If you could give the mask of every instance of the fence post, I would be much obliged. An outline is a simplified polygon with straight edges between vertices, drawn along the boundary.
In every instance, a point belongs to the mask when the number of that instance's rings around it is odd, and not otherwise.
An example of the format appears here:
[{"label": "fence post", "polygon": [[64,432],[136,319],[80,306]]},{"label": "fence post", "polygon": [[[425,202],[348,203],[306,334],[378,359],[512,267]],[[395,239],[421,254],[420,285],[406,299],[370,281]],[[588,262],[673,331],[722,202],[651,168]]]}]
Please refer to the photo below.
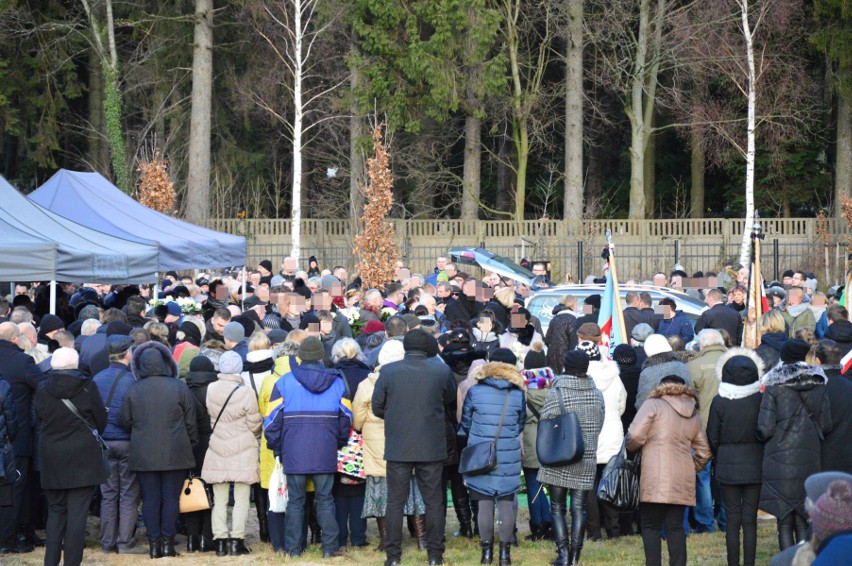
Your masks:
[{"label": "fence post", "polygon": [[773,280],[778,281],[779,279],[779,241],[776,237],[773,241]]},{"label": "fence post", "polygon": [[680,263],[679,259],[680,253],[680,240],[675,238],[674,243],[674,263],[676,264]]},{"label": "fence post", "polygon": [[583,240],[578,240],[577,245],[577,271],[578,283],[582,283],[585,278],[584,274],[583,253]]}]

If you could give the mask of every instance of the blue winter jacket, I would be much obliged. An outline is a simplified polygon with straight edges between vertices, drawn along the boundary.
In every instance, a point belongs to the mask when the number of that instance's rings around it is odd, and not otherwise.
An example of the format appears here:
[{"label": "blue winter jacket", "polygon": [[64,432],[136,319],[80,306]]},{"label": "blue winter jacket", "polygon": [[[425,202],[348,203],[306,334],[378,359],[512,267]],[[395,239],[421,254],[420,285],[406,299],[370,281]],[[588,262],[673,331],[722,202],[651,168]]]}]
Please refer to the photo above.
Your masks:
[{"label": "blue winter jacket", "polygon": [[659,323],[658,333],[664,336],[680,336],[686,345],[694,339],[694,331],[689,319],[682,310],[677,310],[674,317],[670,319],[661,319]]},{"label": "blue winter jacket", "polygon": [[476,383],[467,393],[463,406],[461,427],[468,436],[468,446],[494,440],[500,421],[502,409],[508,394],[509,400],[497,444],[497,468],[488,474],[464,477],[465,484],[468,488],[486,496],[497,497],[510,495],[518,492],[521,487],[522,460],[520,435],[524,428],[526,419],[526,409],[523,378],[514,366],[497,362],[491,362],[480,367],[475,377]]},{"label": "blue winter jacket", "polygon": [[[93,381],[97,387],[101,398],[107,410],[107,424],[102,436],[106,440],[130,440],[130,432],[118,426],[116,421],[126,395],[135,381],[136,381],[129,367],[121,363],[111,361],[109,366],[94,376]],[[112,399],[108,407],[106,404],[111,390],[116,379],[122,371],[123,373],[115,388]]]},{"label": "blue winter jacket", "polygon": [[79,355],[79,366],[82,371],[88,375],[91,375],[90,369],[97,354],[107,347],[107,324],[99,326],[94,334],[85,338],[81,344]]},{"label": "blue winter jacket", "polygon": [[[347,443],[351,426],[351,403],[344,398],[347,388],[343,377],[337,370],[325,368],[321,363],[303,363],[299,366],[295,358],[291,357],[291,371],[285,374],[277,381],[270,398],[269,405],[276,407],[264,421],[265,435],[268,447],[280,458],[286,474],[330,474],[337,472],[337,450]],[[279,399],[284,400],[274,406]]]}]

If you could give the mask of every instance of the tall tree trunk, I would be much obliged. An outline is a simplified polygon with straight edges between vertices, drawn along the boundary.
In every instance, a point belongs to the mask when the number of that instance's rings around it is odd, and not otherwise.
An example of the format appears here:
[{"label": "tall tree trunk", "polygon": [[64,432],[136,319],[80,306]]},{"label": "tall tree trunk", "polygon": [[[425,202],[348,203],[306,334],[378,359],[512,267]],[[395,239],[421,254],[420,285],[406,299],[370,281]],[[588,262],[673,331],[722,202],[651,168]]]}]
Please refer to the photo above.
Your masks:
[{"label": "tall tree trunk", "polygon": [[465,141],[463,175],[463,190],[461,212],[461,219],[474,220],[478,219],[481,179],[481,119],[473,112],[469,112],[465,119]]},{"label": "tall tree trunk", "polygon": [[91,130],[89,134],[88,147],[89,158],[92,166],[96,171],[108,172],[109,166],[109,148],[105,141],[104,96],[104,81],[101,63],[96,50],[89,50],[88,72],[88,119]]},{"label": "tall tree trunk", "polygon": [[647,125],[644,120],[644,107],[645,69],[648,49],[650,9],[650,0],[640,0],[639,11],[639,27],[636,42],[636,48],[628,114],[631,126],[631,140],[630,153],[631,161],[629,219],[643,219],[645,214],[646,202],[644,186],[644,163]]},{"label": "tall tree trunk", "polygon": [[704,204],[705,196],[705,154],[703,146],[703,127],[699,125],[694,125],[691,130],[691,171],[690,214],[690,218],[703,218],[705,206]]},{"label": "tall tree trunk", "polygon": [[645,196],[645,218],[654,218],[655,214],[655,197],[656,165],[656,135],[653,131],[655,114],[652,114],[652,120],[648,125],[650,131],[645,148],[643,181]]},{"label": "tall tree trunk", "polygon": [[836,216],[841,217],[841,196],[851,196],[852,187],[852,113],[849,108],[852,103],[849,96],[839,93],[838,94],[835,177],[835,191],[834,199]]},{"label": "tall tree trunk", "polygon": [[740,253],[740,265],[747,265],[750,257],[751,232],[754,216],[754,187],[755,165],[755,138],[756,116],[756,86],[757,77],[755,69],[753,46],[753,36],[749,20],[749,5],[748,0],[738,0],[741,8],[742,29],[746,47],[746,54],[748,86],[747,133],[745,193],[746,214]]},{"label": "tall tree trunk", "polygon": [[583,215],[583,48],[583,0],[569,0],[568,5],[568,14],[566,46],[565,116],[565,170],[563,219],[568,220],[581,220]]},{"label": "tall tree trunk", "polygon": [[602,195],[602,168],[600,156],[600,149],[591,144],[588,151],[588,169],[586,175],[586,188],[585,193],[586,195],[585,202],[595,205],[583,213],[592,212],[596,215],[600,212],[600,199]]},{"label": "tall tree trunk", "polygon": [[[512,207],[512,196],[514,192],[512,185],[513,176],[511,173],[511,169],[507,164],[509,159],[511,159],[511,147],[507,141],[507,136],[502,132],[498,137],[498,145],[497,152],[498,156],[497,165],[497,190],[495,200],[495,209],[499,211],[504,211],[508,212]],[[506,125],[505,120],[501,125],[501,129],[505,130]]]},{"label": "tall tree trunk", "polygon": [[196,0],[195,13],[190,130],[188,162],[186,218],[191,222],[202,223],[209,219],[210,207],[211,118],[212,110],[213,38],[213,0]]},{"label": "tall tree trunk", "polygon": [[351,225],[354,229],[358,226],[364,204],[363,189],[366,185],[366,176],[365,161],[361,146],[365,137],[365,131],[364,118],[356,102],[356,94],[361,78],[359,69],[353,67],[350,79],[350,89],[353,101],[351,105],[351,116],[349,120],[350,132],[350,169],[349,176],[350,215]]},{"label": "tall tree trunk", "polygon": [[293,98],[294,109],[293,128],[293,180],[291,208],[291,256],[298,259],[301,252],[302,185],[302,147],[303,121],[303,50],[304,30],[302,22],[302,0],[294,0],[294,15],[293,36],[294,40],[293,73],[294,77]]},{"label": "tall tree trunk", "polygon": [[512,130],[516,156],[515,203],[513,219],[521,222],[524,218],[524,210],[526,191],[526,176],[529,146],[527,117],[524,108],[524,95],[519,57],[519,41],[517,25],[520,5],[511,5],[510,16],[507,20],[507,32],[510,72],[512,87]]}]

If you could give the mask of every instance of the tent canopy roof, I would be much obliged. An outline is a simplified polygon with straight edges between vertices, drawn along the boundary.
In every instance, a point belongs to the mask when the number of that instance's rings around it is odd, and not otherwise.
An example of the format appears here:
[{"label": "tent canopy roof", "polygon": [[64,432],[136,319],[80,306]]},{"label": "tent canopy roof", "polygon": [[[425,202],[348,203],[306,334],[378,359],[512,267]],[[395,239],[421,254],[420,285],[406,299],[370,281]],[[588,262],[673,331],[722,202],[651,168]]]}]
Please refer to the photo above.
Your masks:
[{"label": "tent canopy roof", "polygon": [[[40,249],[43,256],[46,252],[45,243],[55,245],[55,267],[50,274],[43,271],[39,275],[52,275],[48,277],[12,277],[12,272],[5,272],[5,258],[0,264],[0,278],[7,280],[32,280],[91,281],[120,284],[155,282],[158,265],[158,251],[156,246],[121,239],[80,225],[50,212],[30,201],[7,182],[4,178],[0,177],[0,198],[3,204],[0,208],[0,222],[12,228],[19,234],[18,251],[27,254]],[[26,265],[32,262],[35,275],[36,258],[16,256],[16,260]],[[24,243],[37,244],[34,248],[25,247]],[[44,256],[39,261],[42,267],[46,266]],[[29,239],[24,241],[22,234],[28,235]]]},{"label": "tent canopy roof", "polygon": [[73,172],[61,169],[29,196],[30,200],[67,219],[111,235],[136,242],[148,244],[155,243],[159,248],[159,271],[191,269],[205,269],[246,264],[246,238],[215,231],[173,218],[144,206],[113,185],[98,173]]}]

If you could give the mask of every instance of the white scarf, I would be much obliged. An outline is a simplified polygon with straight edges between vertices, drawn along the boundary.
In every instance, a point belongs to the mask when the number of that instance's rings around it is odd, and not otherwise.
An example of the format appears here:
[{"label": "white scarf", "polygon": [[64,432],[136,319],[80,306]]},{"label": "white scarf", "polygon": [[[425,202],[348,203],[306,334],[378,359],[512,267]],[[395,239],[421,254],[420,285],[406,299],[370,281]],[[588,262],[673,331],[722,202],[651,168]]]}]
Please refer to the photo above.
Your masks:
[{"label": "white scarf", "polygon": [[719,384],[718,392],[719,396],[726,399],[735,400],[744,398],[759,392],[761,385],[760,381],[756,381],[748,385],[740,386],[724,382]]}]

